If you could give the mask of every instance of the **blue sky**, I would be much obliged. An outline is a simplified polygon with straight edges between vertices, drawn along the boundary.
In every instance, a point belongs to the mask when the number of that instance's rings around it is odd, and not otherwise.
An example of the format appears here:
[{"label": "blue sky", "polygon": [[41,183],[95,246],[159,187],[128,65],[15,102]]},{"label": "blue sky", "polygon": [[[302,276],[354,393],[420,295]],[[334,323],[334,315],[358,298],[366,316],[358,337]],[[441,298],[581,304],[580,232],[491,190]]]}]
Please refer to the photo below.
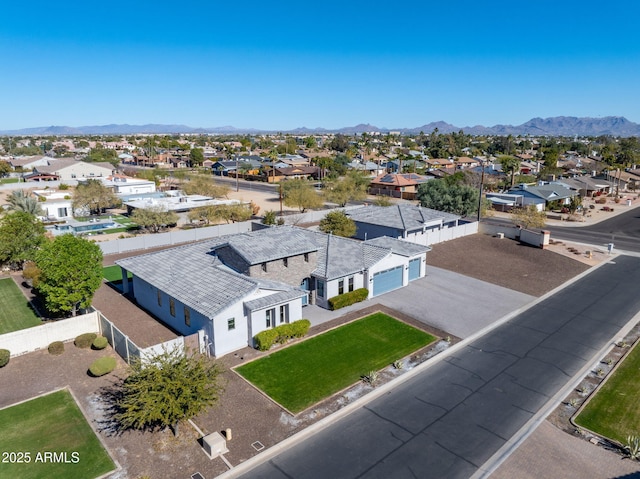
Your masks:
[{"label": "blue sky", "polygon": [[335,128],[363,123],[390,128],[415,127],[440,119],[458,126],[519,124],[538,116],[623,116],[640,123],[640,35],[636,29],[640,2],[628,0],[603,2],[550,0],[531,2],[475,1],[337,2],[215,2],[209,1],[49,2],[25,1],[3,5],[0,32],[0,130],[52,125],[80,126],[119,123],[137,124],[156,123],[209,127],[224,126],[284,130],[305,126]]}]

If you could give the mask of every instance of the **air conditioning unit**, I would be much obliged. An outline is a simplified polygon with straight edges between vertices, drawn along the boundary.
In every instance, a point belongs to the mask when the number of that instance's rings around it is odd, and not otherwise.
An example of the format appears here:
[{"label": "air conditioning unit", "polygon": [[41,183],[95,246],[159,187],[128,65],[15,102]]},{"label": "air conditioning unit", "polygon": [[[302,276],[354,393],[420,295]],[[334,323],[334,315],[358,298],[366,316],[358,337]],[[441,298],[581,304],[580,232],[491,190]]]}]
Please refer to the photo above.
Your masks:
[{"label": "air conditioning unit", "polygon": [[497,233],[496,236],[497,238],[502,239],[504,238],[504,233],[500,232],[501,233]]}]

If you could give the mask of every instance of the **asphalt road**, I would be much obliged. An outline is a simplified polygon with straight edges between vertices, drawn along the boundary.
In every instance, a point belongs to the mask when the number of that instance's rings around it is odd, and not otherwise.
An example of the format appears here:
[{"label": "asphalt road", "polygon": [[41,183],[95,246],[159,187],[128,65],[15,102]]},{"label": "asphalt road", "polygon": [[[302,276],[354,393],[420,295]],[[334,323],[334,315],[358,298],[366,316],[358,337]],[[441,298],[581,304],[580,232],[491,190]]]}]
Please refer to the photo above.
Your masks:
[{"label": "asphalt road", "polygon": [[412,378],[392,391],[269,460],[242,476],[249,478],[341,479],[347,478],[467,478],[472,475],[585,366],[598,359],[594,355],[618,334],[620,330],[640,309],[640,296],[636,287],[640,282],[640,257],[619,256],[551,297],[541,302]]},{"label": "asphalt road", "polygon": [[[640,208],[635,208],[626,212],[592,225],[579,227],[573,226],[548,226],[544,227],[551,232],[554,239],[597,245],[605,248],[608,243],[614,243],[614,248],[623,251],[640,252]],[[498,218],[489,218],[487,222],[513,225],[511,221]],[[603,212],[598,214],[607,214]]]}]

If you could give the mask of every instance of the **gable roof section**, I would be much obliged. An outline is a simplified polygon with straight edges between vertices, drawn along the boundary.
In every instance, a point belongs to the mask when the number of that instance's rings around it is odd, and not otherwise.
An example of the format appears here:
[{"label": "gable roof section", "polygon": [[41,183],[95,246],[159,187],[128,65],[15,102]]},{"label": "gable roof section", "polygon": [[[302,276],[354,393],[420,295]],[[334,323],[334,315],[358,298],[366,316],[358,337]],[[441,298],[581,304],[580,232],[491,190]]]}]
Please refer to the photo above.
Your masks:
[{"label": "gable roof section", "polygon": [[298,289],[292,289],[287,291],[284,291],[252,300],[243,303],[248,310],[253,311],[262,309],[305,296],[307,293]]},{"label": "gable roof section", "polygon": [[227,238],[226,245],[234,249],[248,264],[253,265],[311,252],[318,250],[318,246],[315,241],[310,241],[301,229],[290,227],[275,227],[249,233],[244,233],[226,237]]},{"label": "gable roof section", "polygon": [[318,253],[318,262],[316,270],[313,271],[313,275],[330,280],[363,271],[369,268],[391,254],[391,250],[388,248],[381,247],[350,239],[332,235],[326,235],[321,233],[309,232],[317,236],[317,240],[322,243],[322,247]]},{"label": "gable roof section", "polygon": [[366,241],[366,244],[378,246],[391,249],[392,253],[397,254],[401,256],[410,257],[431,251],[431,247],[409,242],[386,236],[376,238]]},{"label": "gable roof section", "polygon": [[426,182],[430,178],[413,173],[400,174],[392,173],[384,174],[377,177],[371,181],[371,184],[385,185],[390,186],[410,186],[415,185]]},{"label": "gable roof section", "polygon": [[509,194],[524,195],[528,194],[545,200],[546,201],[568,198],[575,196],[575,192],[559,184],[547,184],[549,185],[535,186],[527,186],[523,188],[518,187],[514,189],[509,190]]},{"label": "gable roof section", "polygon": [[372,205],[348,211],[345,213],[356,222],[394,228],[400,231],[414,231],[422,228],[426,226],[432,226],[452,222],[460,219],[460,216],[414,205],[408,204],[398,204],[385,207]]},{"label": "gable roof section", "polygon": [[208,254],[213,246],[211,241],[164,250],[116,261],[117,264],[148,283],[156,287],[187,306],[210,318],[258,289],[257,283],[248,278],[220,267],[218,259]]}]

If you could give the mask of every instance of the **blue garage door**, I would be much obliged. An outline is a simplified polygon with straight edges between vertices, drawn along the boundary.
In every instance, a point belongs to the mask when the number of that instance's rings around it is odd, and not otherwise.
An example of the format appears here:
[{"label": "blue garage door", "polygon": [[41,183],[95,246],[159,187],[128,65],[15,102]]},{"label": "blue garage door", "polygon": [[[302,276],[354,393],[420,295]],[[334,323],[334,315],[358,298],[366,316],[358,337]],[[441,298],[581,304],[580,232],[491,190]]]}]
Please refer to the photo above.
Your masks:
[{"label": "blue garage door", "polygon": [[412,281],[419,278],[420,276],[420,268],[421,258],[417,258],[412,260],[409,262],[409,281]]},{"label": "blue garage door", "polygon": [[391,269],[375,273],[373,279],[373,297],[398,288],[402,287],[403,273],[403,267],[399,266]]}]

